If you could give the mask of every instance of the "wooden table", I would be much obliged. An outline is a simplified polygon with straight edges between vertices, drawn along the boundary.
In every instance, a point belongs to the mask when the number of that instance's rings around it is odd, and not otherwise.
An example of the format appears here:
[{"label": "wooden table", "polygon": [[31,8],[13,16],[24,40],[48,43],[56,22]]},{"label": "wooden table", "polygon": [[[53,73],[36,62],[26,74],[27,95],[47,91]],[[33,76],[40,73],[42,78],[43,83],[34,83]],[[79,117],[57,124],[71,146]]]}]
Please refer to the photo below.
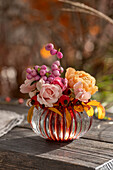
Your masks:
[{"label": "wooden table", "polygon": [[[0,169],[11,170],[15,169],[20,170],[28,169],[46,170],[88,170],[92,169],[101,170],[106,169],[113,170],[113,165],[112,161],[113,157],[113,121],[104,121],[94,120],[92,129],[83,137],[77,140],[70,142],[61,143],[49,141],[45,140],[38,136],[33,132],[28,124],[24,124],[20,126],[13,129],[12,131],[0,138]],[[27,114],[28,109],[24,106],[14,105],[7,105],[0,105],[0,109],[15,111],[21,114]]]}]

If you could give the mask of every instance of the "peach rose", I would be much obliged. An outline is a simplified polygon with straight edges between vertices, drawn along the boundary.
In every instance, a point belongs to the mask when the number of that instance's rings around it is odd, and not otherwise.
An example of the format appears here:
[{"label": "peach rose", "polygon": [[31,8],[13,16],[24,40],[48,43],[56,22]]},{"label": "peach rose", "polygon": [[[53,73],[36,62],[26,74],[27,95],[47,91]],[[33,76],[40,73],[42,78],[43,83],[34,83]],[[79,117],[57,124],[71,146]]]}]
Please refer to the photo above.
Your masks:
[{"label": "peach rose", "polygon": [[37,101],[41,104],[43,104],[47,107],[53,107],[53,103],[56,103],[61,96],[62,94],[62,90],[60,86],[59,85],[47,84],[42,84],[40,92],[37,96]]},{"label": "peach rose", "polygon": [[35,90],[36,86],[36,84],[31,85],[31,83],[35,80],[33,79],[29,80],[27,79],[23,82],[25,83],[21,85],[20,88],[20,92],[23,93],[28,93],[34,90]]},{"label": "peach rose", "polygon": [[69,86],[72,88],[73,88],[74,84],[80,81],[81,81],[83,85],[83,89],[87,92],[91,92],[89,93],[94,94],[97,90],[98,92],[98,87],[96,86],[95,85],[96,82],[94,77],[93,77],[89,74],[83,71],[76,71],[76,70],[72,68],[68,68],[66,71],[65,77],[67,78]]},{"label": "peach rose", "polygon": [[74,90],[75,98],[83,102],[89,102],[87,101],[91,98],[91,94],[88,92],[87,92],[83,89],[83,85],[82,82],[79,82],[77,83],[73,86]]},{"label": "peach rose", "polygon": [[75,74],[75,69],[70,67],[67,69],[66,70],[65,76],[68,80],[70,77],[71,76]]}]

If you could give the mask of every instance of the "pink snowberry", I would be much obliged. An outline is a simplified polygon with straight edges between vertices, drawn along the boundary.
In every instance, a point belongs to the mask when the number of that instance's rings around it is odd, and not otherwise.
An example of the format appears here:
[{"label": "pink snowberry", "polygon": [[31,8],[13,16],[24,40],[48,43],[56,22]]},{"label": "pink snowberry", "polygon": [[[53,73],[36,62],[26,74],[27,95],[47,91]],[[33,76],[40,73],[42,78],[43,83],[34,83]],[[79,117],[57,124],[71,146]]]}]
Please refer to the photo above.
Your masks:
[{"label": "pink snowberry", "polygon": [[55,79],[53,77],[49,77],[48,80],[50,82],[51,82]]},{"label": "pink snowberry", "polygon": [[60,61],[56,60],[58,61],[56,61],[52,64],[57,64],[55,65],[60,66]]},{"label": "pink snowberry", "polygon": [[59,59],[63,58],[63,54],[61,52],[57,52],[57,56]]},{"label": "pink snowberry", "polygon": [[59,76],[60,76],[60,74],[58,70],[54,70],[53,73],[56,77]]},{"label": "pink snowberry", "polygon": [[35,70],[38,70],[39,66],[37,64],[35,67]]},{"label": "pink snowberry", "polygon": [[50,74],[52,75],[48,76],[54,78],[55,77],[54,74]]},{"label": "pink snowberry", "polygon": [[45,48],[47,51],[51,51],[54,47],[55,46],[51,43],[50,43],[46,45]]},{"label": "pink snowberry", "polygon": [[53,55],[57,54],[57,50],[56,49],[52,49],[50,52],[51,55]]},{"label": "pink snowberry", "polygon": [[51,69],[53,70],[57,70],[58,68],[59,67],[55,64],[52,64]]},{"label": "pink snowberry", "polygon": [[60,71],[62,74],[64,70],[63,67],[60,67]]},{"label": "pink snowberry", "polygon": [[46,65],[42,65],[41,68],[42,69],[46,70],[47,68],[47,66]]},{"label": "pink snowberry", "polygon": [[43,69],[40,70],[40,75],[43,76],[46,74],[46,71]]},{"label": "pink snowberry", "polygon": [[51,71],[48,71],[49,74],[51,74]]},{"label": "pink snowberry", "polygon": [[42,78],[45,82],[47,79],[47,77],[46,76],[42,76]]},{"label": "pink snowberry", "polygon": [[38,74],[35,78],[35,82],[36,81],[40,80],[40,76]]},{"label": "pink snowberry", "polygon": [[36,70],[34,68],[31,73],[31,74],[34,78],[37,74]]},{"label": "pink snowberry", "polygon": [[27,77],[28,80],[32,79],[32,75],[28,74]]},{"label": "pink snowberry", "polygon": [[30,69],[32,68],[27,68],[26,72],[30,74],[32,70]]}]

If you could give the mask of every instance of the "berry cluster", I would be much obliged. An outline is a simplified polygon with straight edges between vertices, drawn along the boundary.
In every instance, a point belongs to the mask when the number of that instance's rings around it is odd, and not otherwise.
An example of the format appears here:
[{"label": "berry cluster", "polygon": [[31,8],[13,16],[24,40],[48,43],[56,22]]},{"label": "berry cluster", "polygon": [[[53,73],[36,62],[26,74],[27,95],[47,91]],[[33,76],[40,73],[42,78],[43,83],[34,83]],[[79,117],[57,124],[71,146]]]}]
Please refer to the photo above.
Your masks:
[{"label": "berry cluster", "polygon": [[[27,79],[31,80],[33,77],[35,81],[40,81],[38,80],[42,79],[46,82],[44,83],[50,83],[55,79],[53,78],[61,76],[61,72],[62,74],[64,70],[62,66],[61,68],[60,62],[61,61],[57,60],[52,64],[51,69],[51,71],[49,71],[46,65],[39,66],[37,65],[33,68],[27,68],[26,73],[27,71]],[[54,48],[53,44],[50,43],[46,45],[45,49],[49,51],[51,51],[49,52],[53,55],[57,54],[57,56],[60,60],[63,56],[63,54],[55,49]]]},{"label": "berry cluster", "polygon": [[57,51],[58,50],[54,49],[54,45],[50,43],[46,45],[45,48],[47,51],[50,51],[50,54],[53,55],[57,54],[57,58],[59,59],[63,58],[63,54],[59,51],[60,49]]}]

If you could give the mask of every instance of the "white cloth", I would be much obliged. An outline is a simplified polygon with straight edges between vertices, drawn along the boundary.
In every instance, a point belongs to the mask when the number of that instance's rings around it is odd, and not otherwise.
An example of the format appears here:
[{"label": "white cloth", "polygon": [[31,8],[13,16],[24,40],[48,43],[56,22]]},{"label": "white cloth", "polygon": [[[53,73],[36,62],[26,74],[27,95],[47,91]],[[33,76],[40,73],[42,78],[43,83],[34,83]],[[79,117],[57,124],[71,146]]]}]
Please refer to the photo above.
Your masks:
[{"label": "white cloth", "polygon": [[10,111],[0,110],[0,137],[6,134],[7,133],[14,127],[21,124],[24,119],[24,115],[20,115],[15,112]]}]

